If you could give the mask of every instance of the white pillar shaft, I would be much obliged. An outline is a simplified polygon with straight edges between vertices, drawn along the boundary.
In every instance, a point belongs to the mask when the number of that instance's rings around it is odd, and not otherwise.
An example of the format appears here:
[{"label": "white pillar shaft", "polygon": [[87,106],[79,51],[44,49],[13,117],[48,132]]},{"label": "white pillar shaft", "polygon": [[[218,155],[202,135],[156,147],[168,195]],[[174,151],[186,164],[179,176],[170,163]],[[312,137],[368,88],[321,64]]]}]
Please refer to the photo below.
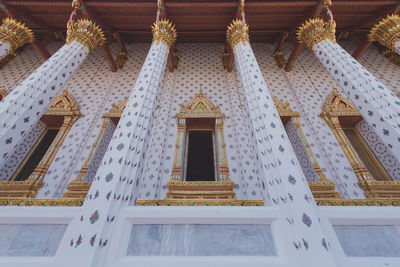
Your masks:
[{"label": "white pillar shaft", "polygon": [[10,45],[8,43],[0,42],[0,60],[2,59],[9,54],[10,50]]},{"label": "white pillar shaft", "polygon": [[88,53],[88,48],[75,41],[69,45],[65,45],[60,49],[17,87],[4,98],[0,106],[0,164],[1,166],[18,144],[29,131],[33,125],[35,125],[47,108],[65,87],[65,85],[74,72],[84,60]]},{"label": "white pillar shaft", "polygon": [[379,81],[355,59],[344,50],[341,46],[326,39],[314,46],[314,52],[326,69],[330,72],[349,99],[358,110],[360,114],[378,135],[383,143],[393,152],[392,154],[400,161],[400,123],[400,100],[394,93]]},{"label": "white pillar shaft", "polygon": [[400,55],[400,41],[397,41],[395,44],[396,53]]},{"label": "white pillar shaft", "polygon": [[[109,244],[115,221],[121,207],[128,205],[130,200],[136,198],[136,187],[143,168],[147,144],[150,138],[150,133],[152,125],[153,113],[156,107],[157,97],[163,81],[168,54],[168,47],[161,43],[152,45],[134,87],[120,120],[94,179],[82,209],[82,214],[73,220],[69,226],[60,245],[58,256],[63,259],[61,266],[104,266],[105,257]],[[113,240],[114,243],[120,240]]]},{"label": "white pillar shaft", "polygon": [[312,195],[308,187],[307,180],[303,173],[287,135],[264,78],[249,43],[244,44],[241,42],[234,47],[236,66],[250,117],[257,148],[270,197],[273,203],[285,213],[285,224],[290,240],[291,253],[302,252],[298,254],[302,266],[316,266],[316,263],[324,262],[325,266],[336,266],[328,247],[323,246],[325,239],[322,227],[318,219],[315,205],[312,199]]}]

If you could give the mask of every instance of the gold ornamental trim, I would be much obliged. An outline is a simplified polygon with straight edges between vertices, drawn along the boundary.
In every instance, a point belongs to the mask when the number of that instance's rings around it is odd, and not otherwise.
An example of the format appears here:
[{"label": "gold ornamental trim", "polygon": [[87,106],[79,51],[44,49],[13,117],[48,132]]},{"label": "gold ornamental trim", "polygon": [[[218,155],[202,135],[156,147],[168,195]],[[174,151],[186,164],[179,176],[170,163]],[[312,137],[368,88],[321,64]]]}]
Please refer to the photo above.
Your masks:
[{"label": "gold ornamental trim", "polygon": [[82,206],[85,198],[77,199],[62,198],[56,199],[45,199],[23,198],[0,198],[0,206],[45,206],[47,207],[62,206],[66,207],[71,206],[71,207],[76,206]]},{"label": "gold ornamental trim", "polygon": [[395,43],[400,40],[400,15],[389,15],[384,19],[383,19],[376,25],[372,28],[368,36],[370,41],[374,41],[378,42],[382,45],[387,47],[393,51],[395,51]]},{"label": "gold ornamental trim", "polygon": [[389,198],[370,198],[366,199],[317,199],[315,200],[318,206],[400,206],[400,198],[393,199]]},{"label": "gold ornamental trim", "polygon": [[168,199],[162,200],[136,200],[136,206],[264,206],[264,200],[207,200],[201,199],[197,200],[189,199],[182,200]]},{"label": "gold ornamental trim", "polygon": [[88,48],[89,53],[98,46],[100,46],[104,43],[106,39],[104,36],[103,30],[95,23],[90,20],[86,19],[80,19],[72,24],[72,26],[68,27],[67,32],[67,38],[66,43],[69,44],[75,41],[80,43]]},{"label": "gold ornamental trim", "polygon": [[31,29],[30,29],[23,23],[11,18],[4,19],[0,28],[0,41],[10,44],[10,54],[16,56],[16,50],[20,47],[27,43],[32,43],[34,39],[34,35]]},{"label": "gold ornamental trim", "polygon": [[153,39],[152,43],[159,44],[160,41],[169,47],[176,41],[177,35],[175,27],[169,20],[165,19],[161,19],[158,23],[157,25],[156,21],[152,26]]},{"label": "gold ornamental trim", "polygon": [[249,28],[247,23],[243,23],[243,21],[239,19],[237,19],[232,21],[230,25],[228,26],[226,36],[227,34],[227,40],[228,42],[231,46],[233,48],[238,44],[241,42],[245,45],[249,40],[249,33],[248,35]]},{"label": "gold ornamental trim", "polygon": [[307,45],[310,50],[314,51],[313,46],[326,39],[328,39],[335,43],[336,43],[336,39],[335,35],[336,29],[336,25],[333,21],[326,22],[318,17],[314,19],[310,19],[301,25],[297,32],[297,38],[299,42]]}]

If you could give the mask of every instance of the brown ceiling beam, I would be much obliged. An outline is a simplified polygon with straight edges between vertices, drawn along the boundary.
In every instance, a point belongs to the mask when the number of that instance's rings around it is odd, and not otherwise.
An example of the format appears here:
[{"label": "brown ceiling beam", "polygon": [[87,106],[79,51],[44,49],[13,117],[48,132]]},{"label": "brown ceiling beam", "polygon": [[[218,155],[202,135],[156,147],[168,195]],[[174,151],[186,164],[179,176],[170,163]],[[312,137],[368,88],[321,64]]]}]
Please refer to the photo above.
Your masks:
[{"label": "brown ceiling beam", "polygon": [[[94,9],[93,9],[89,7],[81,0],[80,2],[81,2],[80,10],[84,16],[85,18],[94,20],[103,30],[109,31],[113,31],[114,29],[108,26],[97,14]],[[115,63],[115,61],[110,51],[110,49],[106,41],[103,45],[99,46],[99,47],[109,66],[112,72],[117,72],[118,68]]]},{"label": "brown ceiling beam", "polygon": [[[380,11],[378,16],[373,16],[373,18],[368,18],[359,23],[358,25],[349,29],[350,34],[356,30],[360,29],[364,27],[372,24],[374,25],[380,21],[382,19],[388,15],[394,14],[398,14],[400,11],[400,1],[398,1],[395,5],[384,11]],[[365,40],[361,42],[355,50],[352,55],[355,59],[357,59],[369,48],[372,43],[367,37]]]},{"label": "brown ceiling beam", "polygon": [[[29,28],[33,25],[37,25],[37,26],[41,27],[44,25],[40,20],[36,21],[36,22],[31,19],[27,16],[21,12],[19,12],[13,7],[8,5],[6,1],[2,0],[0,0],[0,7],[1,9],[7,16],[19,19],[20,20],[25,23]],[[49,52],[48,52],[46,48],[36,37],[32,43],[33,46],[37,53],[41,56],[46,60],[51,56]],[[52,33],[52,28],[45,26],[42,28],[44,28]]]},{"label": "brown ceiling beam", "polygon": [[[313,1],[279,1],[257,2],[252,2],[246,3],[246,6],[251,7],[276,7],[305,6],[315,6],[319,1],[315,0]],[[88,2],[86,6],[105,7],[157,7],[155,2],[142,2],[136,1],[122,2],[100,1]],[[197,7],[201,6],[208,7],[235,7],[238,5],[234,2],[222,2],[217,1],[213,2],[202,3],[190,2],[167,2],[165,7],[191,7],[195,6]],[[44,6],[55,7],[59,6],[64,7],[71,7],[71,1],[14,1],[11,0],[7,2],[11,5],[20,6]],[[334,6],[373,6],[394,5],[397,1],[393,0],[381,1],[350,1],[346,0],[338,1],[334,0],[333,3]]]},{"label": "brown ceiling beam", "polygon": [[[287,62],[285,66],[285,71],[287,72],[291,71],[292,68],[295,62],[303,47],[303,44],[296,40],[296,42],[294,46]],[[316,17],[320,15],[324,8],[323,1],[321,0],[318,4],[318,5],[313,8],[309,11],[308,18],[312,18]],[[292,27],[291,32],[295,29],[296,29],[300,26],[302,22],[295,24],[295,27]]]}]

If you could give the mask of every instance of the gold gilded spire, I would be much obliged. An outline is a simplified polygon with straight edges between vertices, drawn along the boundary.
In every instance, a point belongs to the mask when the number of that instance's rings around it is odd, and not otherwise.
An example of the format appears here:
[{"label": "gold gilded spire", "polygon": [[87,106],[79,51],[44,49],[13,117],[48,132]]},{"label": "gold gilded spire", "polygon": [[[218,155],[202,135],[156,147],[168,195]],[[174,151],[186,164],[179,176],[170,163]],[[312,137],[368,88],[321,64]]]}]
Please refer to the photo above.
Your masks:
[{"label": "gold gilded spire", "polygon": [[368,37],[370,41],[376,41],[394,51],[395,49],[395,43],[400,40],[400,15],[390,15],[383,19],[376,25],[372,28]]},{"label": "gold gilded spire", "polygon": [[336,42],[335,35],[336,27],[335,23],[331,21],[325,22],[319,18],[310,19],[301,25],[297,32],[297,39],[302,43],[306,44],[309,49],[313,51],[313,46],[326,39],[332,40],[330,41]]},{"label": "gold gilded spire", "polygon": [[27,43],[31,43],[34,39],[34,35],[32,31],[22,23],[12,18],[5,18],[0,28],[0,41],[10,44],[10,54],[16,55],[16,50],[20,47]]},{"label": "gold gilded spire", "polygon": [[87,47],[88,47],[89,53],[98,45],[102,45],[105,41],[105,38],[102,29],[95,23],[90,20],[86,19],[80,19],[72,24],[72,26],[68,27],[67,32],[67,38],[66,43],[69,44],[74,41],[76,41]]},{"label": "gold gilded spire", "polygon": [[170,47],[175,41],[177,37],[177,34],[175,29],[175,25],[171,24],[173,23],[166,19],[161,19],[158,23],[154,23],[152,26],[153,39],[153,43],[159,44],[160,41],[164,43],[166,46]]},{"label": "gold gilded spire", "polygon": [[238,43],[243,42],[243,44],[246,44],[246,42],[249,42],[249,37],[248,33],[249,29],[247,23],[243,23],[243,21],[239,19],[237,19],[232,21],[232,23],[228,26],[227,33],[227,40],[233,49]]}]

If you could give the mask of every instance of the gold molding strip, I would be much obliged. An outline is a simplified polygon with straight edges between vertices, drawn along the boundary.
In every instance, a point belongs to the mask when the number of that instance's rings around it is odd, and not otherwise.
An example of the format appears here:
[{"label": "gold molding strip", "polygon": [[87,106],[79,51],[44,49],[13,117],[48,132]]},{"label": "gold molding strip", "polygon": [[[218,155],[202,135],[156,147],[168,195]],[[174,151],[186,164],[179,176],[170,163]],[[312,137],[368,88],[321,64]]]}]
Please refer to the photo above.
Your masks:
[{"label": "gold molding strip", "polygon": [[48,207],[61,206],[82,206],[84,201],[84,199],[70,199],[66,198],[50,199],[45,199],[23,198],[11,198],[3,199],[5,198],[0,198],[0,206],[44,206]]},{"label": "gold molding strip", "polygon": [[316,199],[316,202],[318,206],[400,206],[400,198],[369,198],[365,199]]},{"label": "gold molding strip", "polygon": [[344,132],[339,120],[340,116],[350,117],[362,119],[358,111],[351,102],[343,98],[335,88],[333,88],[332,92],[323,106],[323,110],[320,115],[326,122],[334,134],[338,142],[350,163],[358,179],[358,184],[364,191],[366,198],[396,198],[400,197],[400,181],[378,181],[374,179],[361,160],[358,154],[351,144]]},{"label": "gold molding strip", "polygon": [[214,200],[207,200],[201,199],[197,200],[189,199],[182,200],[174,199],[166,199],[162,200],[136,200],[136,206],[264,206],[264,200],[222,200],[218,199]]}]

